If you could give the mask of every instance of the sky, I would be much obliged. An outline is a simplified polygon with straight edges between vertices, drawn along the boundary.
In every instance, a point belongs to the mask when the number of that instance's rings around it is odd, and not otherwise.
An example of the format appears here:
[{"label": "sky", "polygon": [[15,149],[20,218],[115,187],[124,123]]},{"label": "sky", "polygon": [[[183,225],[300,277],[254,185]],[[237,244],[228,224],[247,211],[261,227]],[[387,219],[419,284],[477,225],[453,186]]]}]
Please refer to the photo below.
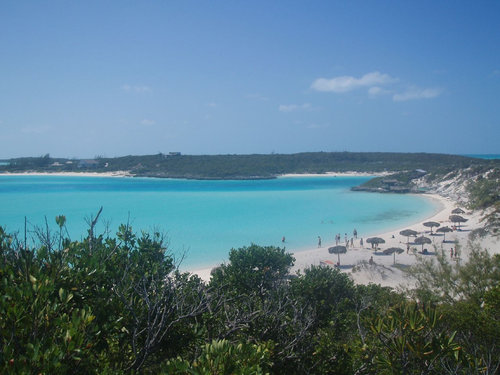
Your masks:
[{"label": "sky", "polygon": [[158,1],[25,1],[3,0],[0,4],[0,158],[44,155],[48,153],[53,157],[83,158],[164,153],[176,151],[186,154],[258,154],[321,151],[433,152],[457,154],[500,153],[500,1],[292,1]]}]

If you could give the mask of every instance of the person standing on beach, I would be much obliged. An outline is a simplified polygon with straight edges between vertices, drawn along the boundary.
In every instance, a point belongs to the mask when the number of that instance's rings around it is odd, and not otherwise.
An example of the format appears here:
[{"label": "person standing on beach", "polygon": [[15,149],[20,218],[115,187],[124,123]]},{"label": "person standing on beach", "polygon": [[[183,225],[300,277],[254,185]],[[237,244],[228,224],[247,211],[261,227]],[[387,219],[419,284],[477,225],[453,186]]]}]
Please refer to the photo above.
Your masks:
[{"label": "person standing on beach", "polygon": [[350,241],[350,246],[353,247],[353,244],[354,240],[352,237]]},{"label": "person standing on beach", "polygon": [[321,238],[322,237],[318,236],[318,248],[322,247],[321,246]]},{"label": "person standing on beach", "polygon": [[353,234],[355,239],[357,239],[357,231],[358,230],[354,229]]},{"label": "person standing on beach", "polygon": [[360,246],[363,247],[363,238],[361,238],[360,241]]}]

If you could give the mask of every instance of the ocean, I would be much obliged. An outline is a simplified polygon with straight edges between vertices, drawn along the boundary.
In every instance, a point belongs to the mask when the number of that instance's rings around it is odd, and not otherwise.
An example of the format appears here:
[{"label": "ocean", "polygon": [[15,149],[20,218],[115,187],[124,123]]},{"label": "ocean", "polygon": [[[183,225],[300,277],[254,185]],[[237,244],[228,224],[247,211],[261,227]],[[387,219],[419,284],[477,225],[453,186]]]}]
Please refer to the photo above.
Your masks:
[{"label": "ocean", "polygon": [[67,227],[71,240],[79,240],[87,234],[87,219],[96,214],[102,205],[103,209],[97,229],[99,233],[108,230],[113,236],[120,224],[129,222],[135,232],[158,231],[165,233],[169,241],[169,250],[177,257],[186,254],[180,269],[194,269],[215,265],[227,260],[230,249],[253,244],[283,246],[289,251],[298,251],[317,246],[317,237],[321,236],[324,246],[332,243],[336,233],[351,235],[355,227],[359,236],[364,237],[420,221],[432,215],[438,208],[434,202],[421,196],[352,192],[349,188],[367,181],[370,177],[290,177],[268,180],[212,181],[144,178],[49,176],[12,176],[0,175],[0,224],[9,232],[23,232],[25,216],[28,222],[28,230],[31,235],[35,227],[44,226],[46,220],[54,231],[58,230],[55,220],[56,215],[66,215]]},{"label": "ocean", "polygon": [[465,154],[462,156],[466,156],[475,158],[491,160],[492,159],[500,159],[500,154]]}]

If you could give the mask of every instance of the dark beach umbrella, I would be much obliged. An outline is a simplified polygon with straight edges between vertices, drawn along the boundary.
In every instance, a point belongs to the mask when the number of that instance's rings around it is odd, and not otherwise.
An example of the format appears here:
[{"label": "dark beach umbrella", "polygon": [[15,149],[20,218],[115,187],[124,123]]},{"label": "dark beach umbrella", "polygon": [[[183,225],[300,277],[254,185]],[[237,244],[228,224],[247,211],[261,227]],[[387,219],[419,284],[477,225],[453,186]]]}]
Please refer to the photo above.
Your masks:
[{"label": "dark beach umbrella", "polygon": [[440,223],[432,221],[428,221],[430,222],[425,222],[422,224],[426,227],[430,227],[431,229],[431,236],[433,233],[433,227],[439,227],[440,225]]},{"label": "dark beach umbrella", "polygon": [[422,250],[423,252],[423,248],[424,244],[428,244],[432,243],[432,240],[424,236],[420,236],[415,239],[414,243],[418,245],[419,244],[423,245],[422,246]]},{"label": "dark beach umbrella", "polygon": [[452,214],[459,214],[457,215],[465,214],[465,211],[463,209],[459,208],[454,208],[456,209],[452,210]]},{"label": "dark beach umbrella", "polygon": [[407,243],[409,243],[409,237],[412,236],[417,236],[418,233],[416,231],[409,229],[405,229],[407,230],[400,231],[399,234],[407,237]]},{"label": "dark beach umbrella", "polygon": [[382,252],[387,255],[394,254],[394,265],[395,263],[395,257],[396,253],[399,254],[403,253],[405,251],[401,248],[397,247],[393,247],[386,249]]},{"label": "dark beach umbrella", "polygon": [[346,246],[340,245],[336,245],[338,246],[335,246],[328,248],[328,252],[331,254],[337,254],[338,256],[338,262],[340,265],[340,255],[341,253],[344,254],[348,251],[347,250]]},{"label": "dark beach umbrella", "polygon": [[447,226],[443,226],[445,227],[441,227],[436,230],[436,232],[443,233],[444,235],[443,242],[446,241],[445,236],[446,233],[451,232],[452,232],[452,229]]},{"label": "dark beach umbrella", "polygon": [[379,237],[371,237],[366,240],[366,242],[371,244],[372,248],[373,248],[375,244],[375,248],[378,248],[378,245],[382,243],[385,243],[385,240]]},{"label": "dark beach umbrella", "polygon": [[460,223],[463,223],[468,221],[468,219],[466,219],[459,215],[451,215],[450,217],[449,215],[449,220],[454,223],[459,223],[459,229],[460,227]]}]

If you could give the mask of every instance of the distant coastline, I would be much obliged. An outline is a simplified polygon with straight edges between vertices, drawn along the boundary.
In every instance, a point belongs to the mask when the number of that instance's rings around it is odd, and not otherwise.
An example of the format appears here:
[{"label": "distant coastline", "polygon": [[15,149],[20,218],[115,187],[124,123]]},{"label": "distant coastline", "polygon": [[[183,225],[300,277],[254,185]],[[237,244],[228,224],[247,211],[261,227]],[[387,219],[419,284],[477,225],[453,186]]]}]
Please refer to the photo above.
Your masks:
[{"label": "distant coastline", "polygon": [[135,177],[127,171],[98,172],[45,172],[29,171],[24,172],[0,172],[0,176],[43,176],[80,177]]},{"label": "distant coastline", "polygon": [[[39,176],[84,177],[134,177],[157,178],[159,177],[140,176],[136,176],[127,171],[97,172],[47,172],[27,171],[25,172],[0,172],[0,176]],[[269,177],[249,177],[233,180],[253,180],[283,178],[320,177],[367,177],[386,176],[391,174],[388,172],[357,172],[353,171],[343,172],[335,172],[318,173],[290,173]],[[203,178],[191,178],[194,180],[221,180],[221,179]],[[182,178],[168,177],[175,179],[191,179],[189,178]],[[223,179],[224,180],[232,180],[230,179]]]}]

